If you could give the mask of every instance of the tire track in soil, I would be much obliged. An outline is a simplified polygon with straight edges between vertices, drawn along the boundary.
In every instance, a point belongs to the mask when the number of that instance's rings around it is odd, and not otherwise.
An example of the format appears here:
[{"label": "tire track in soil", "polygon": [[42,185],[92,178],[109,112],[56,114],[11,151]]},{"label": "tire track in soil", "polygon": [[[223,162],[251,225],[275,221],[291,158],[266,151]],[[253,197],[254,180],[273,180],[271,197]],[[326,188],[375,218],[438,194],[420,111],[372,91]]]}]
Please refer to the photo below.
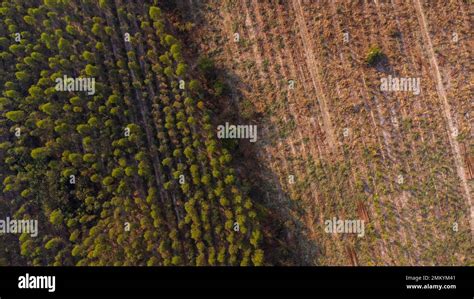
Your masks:
[{"label": "tire track in soil", "polygon": [[[303,64],[297,64],[300,76],[295,78],[297,79],[301,78],[304,80],[300,80],[302,86],[304,90],[304,94],[308,96],[313,93],[313,90],[307,91],[305,82],[312,80],[310,79],[306,79],[304,75],[311,71],[311,67],[307,62],[304,66]],[[331,235],[328,239],[324,239],[331,244],[326,244],[328,248],[334,246],[337,252],[343,252],[343,246],[341,246],[341,236],[335,235]],[[325,201],[321,197],[312,195],[312,197],[316,199],[319,208],[319,218],[318,222],[321,223],[324,219],[323,215],[325,208]],[[313,235],[321,237],[321,234],[318,235],[314,230],[314,222],[313,218],[315,213],[308,212],[304,218]],[[291,26],[283,20],[284,16],[282,16],[281,6],[277,4],[277,9],[278,19],[283,26]],[[328,146],[324,142],[325,138],[322,143],[325,154],[328,156],[327,159],[330,160],[330,152]],[[314,155],[312,156],[317,157],[324,160],[320,143],[316,143],[318,149],[319,155]],[[298,49],[303,48],[301,52],[304,52],[305,45],[302,42],[302,38],[295,42],[297,43]],[[304,61],[307,59],[302,55],[298,55],[299,51],[294,50],[296,53],[296,57],[295,55],[297,61]],[[324,166],[325,172],[333,182],[333,173]],[[313,87],[314,93],[319,94],[313,81],[308,83],[308,85]],[[313,126],[317,128],[316,122],[314,117],[310,117],[309,120]],[[310,188],[311,194],[315,190],[314,185],[315,184],[311,184]],[[289,51],[288,51],[292,61],[293,66],[293,54]],[[323,118],[323,113],[316,113]],[[334,256],[324,256],[327,258],[334,258]],[[307,71],[302,70],[305,65],[306,67]],[[296,24],[294,24],[294,28],[298,30]],[[324,119],[322,120],[323,124],[321,127],[325,126],[324,125]],[[335,262],[338,263],[342,261],[338,260]],[[296,20],[296,11],[294,14]],[[334,248],[329,250],[334,251]],[[287,7],[290,9],[292,7]],[[287,49],[289,47],[284,47]],[[319,242],[322,244],[324,242]]]},{"label": "tire track in soil", "polygon": [[308,33],[309,32],[304,17],[301,4],[301,0],[293,0],[292,3],[300,30],[298,31],[300,32],[306,55],[306,60],[314,88],[320,95],[318,98],[319,106],[320,104],[325,129],[327,133],[328,140],[328,144],[331,150],[335,152],[338,151],[337,139],[335,137],[326,97],[323,91],[319,71],[320,69],[316,61],[312,46],[312,40]]},{"label": "tire track in soil", "polygon": [[[284,55],[289,58],[289,62],[286,64],[283,63],[283,59],[279,51],[277,51],[277,57],[281,65],[284,76],[287,80],[292,79],[298,80],[298,76],[295,68],[295,64],[292,55],[290,51],[288,51],[287,42],[285,38],[283,38],[283,43]],[[314,229],[314,220],[311,213],[306,219],[310,225],[307,225],[310,232],[313,237],[317,234]],[[283,26],[280,8],[277,4],[277,19],[280,23],[277,23],[277,27]],[[315,189],[311,187],[310,189],[311,197],[315,199],[316,202],[320,203],[319,197],[314,191]],[[296,101],[294,93],[287,89],[287,98]],[[304,146],[304,142],[302,141],[303,151],[303,156],[307,158],[306,148]],[[312,150],[310,155],[316,158],[317,157],[321,157],[321,151],[316,156]],[[298,127],[300,122],[296,114],[292,112],[296,117],[295,118]],[[313,127],[317,127],[313,118],[311,124]],[[304,140],[300,130],[298,132],[301,140]],[[318,221],[321,223],[323,218],[321,213]],[[258,16],[260,10],[258,7],[256,10]],[[288,68],[288,72],[291,74],[289,78],[286,68]],[[257,2],[254,2],[256,6],[258,6]],[[291,107],[293,103],[289,103],[290,107]],[[306,85],[302,84],[303,88]],[[304,91],[306,94],[306,89]],[[319,150],[319,143],[318,148]]]},{"label": "tire track in soil", "polygon": [[[292,139],[289,139],[289,144],[291,148],[292,155],[295,157],[300,156],[308,156],[306,148],[303,140],[303,136],[300,130],[296,131],[298,132],[299,141],[303,154],[297,154]],[[257,1],[251,1],[254,5],[255,9],[257,25],[261,28],[264,28],[265,23],[261,14],[261,10],[259,5]],[[275,48],[271,48],[273,49],[278,60],[279,66],[283,74],[283,78],[287,80],[289,78],[287,74],[286,68],[284,68],[288,65],[283,63],[283,59],[280,52],[275,50]],[[288,108],[291,115],[295,121],[297,127],[300,127],[300,119],[294,109],[294,103],[288,102]],[[266,52],[271,52],[265,46],[272,43],[266,38],[266,34],[263,35],[264,42],[264,48]],[[293,99],[294,92],[293,94],[288,88],[286,88],[286,95],[288,100]],[[283,115],[284,119],[286,123],[286,115]],[[293,74],[291,78],[294,78],[294,72]]]},{"label": "tire track in soil", "polygon": [[458,175],[461,180],[461,184],[471,213],[470,219],[471,235],[474,236],[474,209],[469,187],[466,176],[466,172],[464,168],[464,162],[460,150],[458,141],[454,137],[458,130],[454,124],[450,105],[447,98],[446,91],[442,82],[442,78],[439,69],[438,63],[436,59],[428,29],[428,26],[424,15],[422,6],[419,0],[413,0],[418,19],[425,42],[425,48],[429,57],[430,62],[437,84],[437,92],[439,97],[442,102],[444,112],[447,124],[449,142],[453,152]]},{"label": "tire track in soil", "polygon": [[[331,238],[330,242],[334,243],[330,245],[327,247],[334,246],[338,247],[339,252],[345,252],[344,250],[348,245],[351,249],[354,246],[349,243],[344,242],[344,238],[340,238],[342,237],[336,235]],[[338,213],[338,217],[339,219],[341,215],[343,219],[347,216],[343,207],[342,209],[342,215]],[[351,180],[350,178],[347,182],[350,190],[353,190],[353,185]],[[342,96],[339,90],[337,84],[336,87],[336,93],[340,100]],[[319,218],[320,222],[322,222],[324,218],[323,215],[322,210],[321,208]],[[316,43],[317,46],[322,47],[324,46],[319,43]],[[336,66],[342,70],[343,66],[341,65]],[[311,23],[312,26],[320,26],[320,24],[314,25],[316,24]],[[333,174],[328,174],[330,175],[332,180],[334,179]],[[349,263],[352,263],[351,259],[349,257]],[[319,204],[324,205],[324,203],[318,202]],[[317,7],[317,11],[319,11],[319,7]],[[323,64],[324,62],[325,56],[324,58],[323,56]],[[355,175],[351,171],[352,176]],[[338,196],[338,197],[342,199],[342,196]],[[342,56],[340,56],[341,61],[342,60]],[[305,17],[304,14],[303,17]],[[319,50],[319,48],[316,49]]]},{"label": "tire track in soil", "polygon": [[[328,248],[333,246],[336,248],[329,250],[340,252],[345,252],[343,244],[341,240],[344,239],[340,236],[336,235],[332,235],[329,239],[324,239],[329,243],[326,243]],[[317,95],[319,92],[317,87],[314,83],[314,77],[312,77],[312,66],[308,62],[308,55],[304,56],[306,57],[296,55],[303,61],[307,60],[306,66],[310,76],[312,82],[308,85],[313,85],[314,91]],[[334,185],[336,183],[333,172],[326,167],[328,166],[324,166],[323,168],[326,174]],[[308,48],[304,42],[304,38],[300,38],[299,41],[301,43],[299,47],[303,48],[303,53]],[[337,198],[336,202],[340,203],[343,199],[341,194],[337,193],[332,195]],[[318,114],[321,115],[323,119],[323,127],[324,125],[324,112],[321,105],[319,105],[321,111],[322,112]],[[293,9],[296,21],[298,23],[298,11]],[[344,260],[339,260],[340,256],[336,259],[335,263],[340,263],[345,264]],[[302,69],[300,63],[299,67],[302,77],[304,77],[304,73]],[[334,259],[336,256],[325,256],[330,259]],[[318,83],[322,82],[322,78],[318,77]],[[321,207],[324,208],[325,203],[321,201]],[[301,19],[305,19],[304,13],[300,12],[302,14]],[[294,27],[301,32],[301,26],[299,27]],[[344,211],[342,211],[342,216],[344,216]],[[326,94],[322,95],[328,98]],[[314,123],[314,119],[310,120]],[[307,27],[306,23],[303,24],[308,28]],[[310,40],[311,44],[314,42]],[[326,148],[328,148],[326,143]],[[330,202],[328,200],[328,205]],[[322,213],[322,211],[319,212]],[[334,261],[331,262],[334,263]]]},{"label": "tire track in soil", "polygon": [[[406,46],[404,40],[405,38],[403,32],[407,30],[410,32],[410,25],[406,24],[406,20],[398,15],[397,12],[400,8],[392,0],[387,4],[391,7],[387,7],[393,15],[392,18],[396,24],[398,32],[403,34],[399,41],[399,51],[403,53],[403,56],[409,59],[408,64],[412,66],[416,64],[417,60],[421,66],[420,60],[413,52],[414,46]],[[423,241],[418,238],[416,233],[413,228],[413,223],[409,219],[422,219],[422,205],[418,205],[410,212],[416,214],[413,216],[403,218],[410,224],[406,228],[409,232],[414,249],[413,254],[416,262],[411,264],[420,264],[420,259],[422,255],[422,245]],[[423,162],[418,162],[423,160],[423,153],[420,154],[419,146],[416,146],[416,144],[413,140],[410,144],[411,152],[416,155],[412,161],[415,165],[408,164],[408,173],[415,173],[421,169],[423,169]],[[412,113],[425,115],[431,108],[429,104],[424,101],[416,101],[416,111],[418,112],[411,111]],[[423,144],[429,140],[425,141],[424,132],[419,124],[414,126],[416,127],[411,130],[420,135],[422,144]],[[444,206],[442,204],[436,206],[434,211],[436,219],[443,217],[439,214],[444,210]],[[434,221],[431,221],[431,228],[436,236],[440,236],[444,238],[442,234]],[[434,129],[425,139],[429,139],[434,143],[439,142],[436,140],[442,140],[435,136]],[[438,186],[434,183],[433,185],[435,197],[437,202],[441,201],[439,195]],[[403,108],[403,114],[405,118],[409,115]],[[430,165],[428,173],[434,173],[433,169]],[[378,9],[381,9],[377,0],[375,3]],[[403,67],[405,74],[407,68],[406,63]],[[421,46],[418,52],[423,53]],[[428,180],[433,179],[429,177],[424,177]],[[419,71],[422,73],[424,68]],[[412,31],[416,31],[413,27]],[[444,120],[440,119],[441,123]],[[429,115],[425,117],[430,117]]]},{"label": "tire track in soil", "polygon": [[[310,93],[303,82],[306,82],[305,73],[302,69],[302,65],[295,63],[296,58],[293,56],[292,52],[288,50],[290,42],[288,40],[287,34],[285,31],[282,36],[285,52],[284,51],[285,56],[289,58],[289,70],[291,74],[291,79],[295,79],[297,84],[300,83],[303,88],[302,92],[304,97],[309,97]],[[278,27],[282,26],[284,27],[288,25],[284,18],[281,5],[275,2],[277,21]],[[323,143],[325,139],[324,132],[322,132],[320,122],[316,123],[315,117],[310,117],[310,121],[314,130],[319,133],[319,136]],[[311,150],[312,155],[314,158],[318,157],[323,158],[323,149],[321,147],[320,143],[316,143],[318,151],[318,154],[314,154],[314,150]],[[295,65],[298,65],[298,71],[295,66]]]},{"label": "tire track in soil", "polygon": [[[398,12],[400,5],[395,4],[393,0],[391,0],[389,3],[398,30],[402,35],[399,41],[399,50],[408,61],[403,67],[404,73],[407,73],[407,65],[411,66],[420,65],[420,73],[423,73],[424,65],[419,57],[415,55],[417,49],[413,50],[416,46],[408,39],[416,40],[415,36],[405,35],[404,31],[413,32],[417,31],[403,15],[399,15]],[[423,218],[421,209],[415,208],[411,212],[415,215],[405,219],[410,219],[408,228],[413,236],[411,240],[414,244],[413,246],[414,250],[413,255],[415,259],[415,265],[420,263],[420,258],[422,255],[422,245],[419,244],[423,242],[417,236],[413,229],[413,225],[417,225],[421,222]],[[406,105],[403,100],[401,112],[402,110],[403,119],[407,119],[412,115],[424,115],[426,110],[428,111],[432,108],[424,101],[418,101],[414,103],[414,109],[407,111]],[[416,153],[416,158],[413,159],[414,166],[409,164],[407,170],[411,173],[415,173],[423,166],[416,161],[421,161],[423,154],[418,154],[419,152],[416,142],[412,140],[410,143],[410,148],[411,152]],[[419,123],[415,123],[410,131],[420,135],[422,143],[425,143],[424,131]],[[431,139],[434,144],[438,140],[431,131],[431,135],[426,137]],[[422,52],[420,47],[419,53]],[[412,224],[414,220],[416,224]]]}]

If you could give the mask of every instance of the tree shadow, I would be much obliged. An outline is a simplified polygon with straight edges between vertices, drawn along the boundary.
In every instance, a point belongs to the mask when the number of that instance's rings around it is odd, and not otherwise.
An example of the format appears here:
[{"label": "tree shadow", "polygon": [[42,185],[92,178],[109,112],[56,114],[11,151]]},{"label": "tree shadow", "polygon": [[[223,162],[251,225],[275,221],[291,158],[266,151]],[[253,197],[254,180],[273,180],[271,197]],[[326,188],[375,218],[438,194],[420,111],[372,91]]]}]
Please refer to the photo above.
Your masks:
[{"label": "tree shadow", "polygon": [[[266,134],[266,138],[262,138],[260,128],[270,128],[278,125],[256,109],[255,105],[246,98],[243,93],[251,93],[252,89],[229,67],[213,64],[210,70],[203,71],[200,67],[198,60],[203,57],[196,45],[199,41],[196,37],[196,31],[181,32],[182,39],[188,42],[186,49],[190,59],[195,60],[190,62],[196,74],[205,74],[203,79],[207,86],[207,101],[212,111],[211,121],[215,128],[228,122],[235,125],[257,125],[258,139],[254,144],[247,139],[219,139],[224,147],[232,153],[233,159],[232,166],[240,180],[242,189],[250,196],[259,213],[259,219],[264,233],[263,246],[265,253],[266,264],[284,266],[296,265],[301,266],[311,266],[318,265],[318,258],[321,254],[322,250],[318,244],[309,238],[308,227],[302,222],[303,216],[307,212],[300,202],[291,199],[280,183],[278,175],[268,167],[267,161],[263,155],[264,146],[277,142],[280,137]],[[205,9],[204,4],[198,3],[194,5],[194,10],[183,12],[181,8],[185,7],[185,3],[179,3],[173,15],[181,15],[181,22],[192,21],[192,14],[200,16],[200,11]],[[221,94],[217,95],[213,89],[216,82],[222,83],[224,87]],[[204,18],[199,18],[199,23],[195,26],[206,26]]]},{"label": "tree shadow", "polygon": [[[318,245],[308,237],[307,227],[301,220],[306,211],[299,201],[292,200],[281,185],[277,174],[270,169],[262,153],[264,145],[278,142],[273,139],[279,136],[269,136],[263,138],[259,135],[257,141],[253,143],[245,139],[232,139],[231,143],[228,139],[221,139],[223,145],[232,152],[234,158],[232,166],[236,169],[237,174],[243,183],[243,187],[257,205],[264,232],[264,246],[267,262],[273,265],[317,265],[321,250]],[[226,82],[228,89],[227,93],[220,97],[214,111],[213,123],[215,127],[226,122],[237,125],[257,125],[257,128],[270,128],[278,125],[261,113],[248,111],[256,111],[255,105],[246,99],[240,90],[250,90],[233,71],[225,68],[215,68],[216,77]],[[244,115],[241,114],[243,101],[245,111]]]}]

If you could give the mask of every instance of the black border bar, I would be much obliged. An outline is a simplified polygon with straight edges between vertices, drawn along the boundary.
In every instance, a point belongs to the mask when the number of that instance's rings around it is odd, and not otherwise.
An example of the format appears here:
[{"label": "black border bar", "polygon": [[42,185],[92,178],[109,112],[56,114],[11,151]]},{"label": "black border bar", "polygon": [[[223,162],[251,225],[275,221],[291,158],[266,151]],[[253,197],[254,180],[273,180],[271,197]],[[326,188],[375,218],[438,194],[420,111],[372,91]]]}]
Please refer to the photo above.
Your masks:
[{"label": "black border bar", "polygon": [[[474,298],[474,279],[472,267],[0,267],[0,299],[19,298],[278,298],[424,298]],[[45,289],[18,289],[19,276],[27,274],[36,276],[55,275],[55,292],[50,293]],[[441,290],[408,290],[406,284],[427,284],[455,284],[457,289]],[[455,276],[455,280],[419,281],[407,280],[407,276],[429,278],[442,277],[446,280]]]}]

